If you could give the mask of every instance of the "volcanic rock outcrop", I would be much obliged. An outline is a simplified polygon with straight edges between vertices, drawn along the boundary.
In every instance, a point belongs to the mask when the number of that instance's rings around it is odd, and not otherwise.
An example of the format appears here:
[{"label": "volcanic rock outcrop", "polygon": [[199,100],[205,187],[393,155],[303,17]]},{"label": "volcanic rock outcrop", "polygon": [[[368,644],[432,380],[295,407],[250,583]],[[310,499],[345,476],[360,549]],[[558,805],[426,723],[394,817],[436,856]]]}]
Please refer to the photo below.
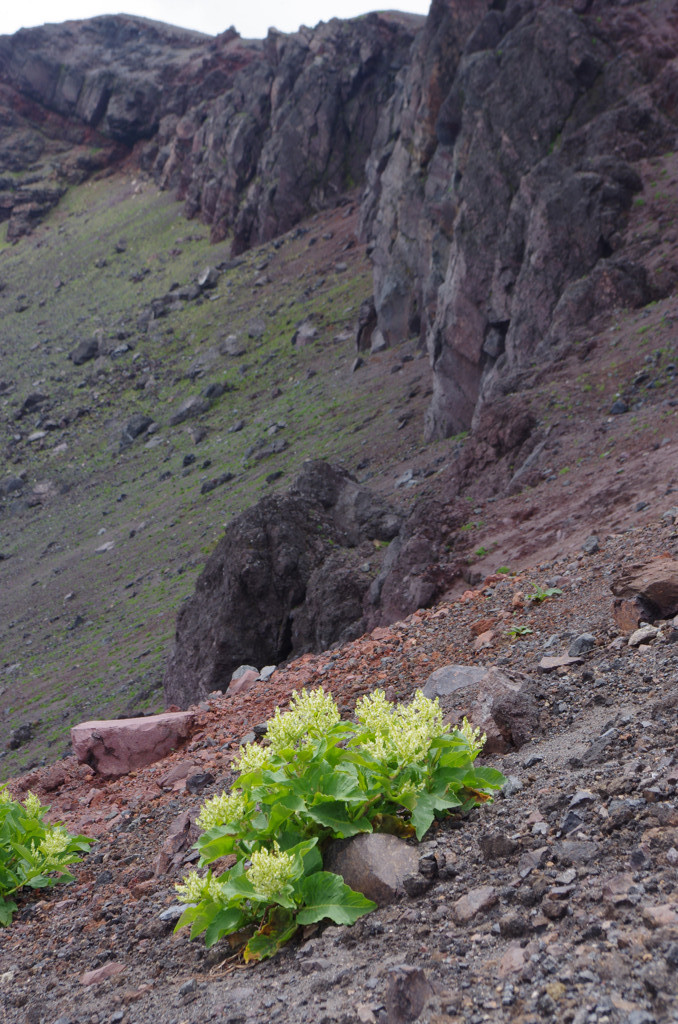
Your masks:
[{"label": "volcanic rock outcrop", "polygon": [[337,20],[287,36],[272,30],[266,40],[242,40],[232,28],[215,38],[122,14],[25,30],[0,38],[0,218],[10,220],[10,239],[26,233],[59,200],[65,186],[132,153],[163,187],[173,188],[186,203],[186,213],[212,223],[215,240],[234,233],[234,249],[240,250],[288,229],[310,211],[335,200],[349,187],[361,182],[380,110],[388,98],[422,19],[406,15],[372,15],[344,23]]},{"label": "volcanic rock outcrop", "polygon": [[476,424],[483,406],[515,388],[521,369],[564,353],[586,320],[617,305],[643,305],[658,293],[658,285],[625,249],[624,228],[627,212],[642,183],[635,167],[639,160],[675,147],[677,26],[667,17],[668,5],[581,0],[576,3],[495,0],[491,4],[434,0],[425,29],[416,41],[411,61],[381,117],[368,167],[368,186],[363,207],[363,232],[373,251],[377,328],[391,345],[417,334],[427,346],[433,369],[434,390],[425,428],[428,438],[448,436]]},{"label": "volcanic rock outcrop", "polygon": [[176,643],[164,676],[165,703],[185,706],[217,689],[226,691],[233,671],[241,664],[277,664],[292,655],[320,649],[361,634],[365,627],[362,604],[371,579],[360,567],[367,554],[374,555],[374,541],[389,541],[399,532],[401,519],[387,504],[356,484],[348,475],[322,462],[309,462],[286,495],[266,497],[232,521],[205,566],[192,597],[183,607],[177,619]]}]

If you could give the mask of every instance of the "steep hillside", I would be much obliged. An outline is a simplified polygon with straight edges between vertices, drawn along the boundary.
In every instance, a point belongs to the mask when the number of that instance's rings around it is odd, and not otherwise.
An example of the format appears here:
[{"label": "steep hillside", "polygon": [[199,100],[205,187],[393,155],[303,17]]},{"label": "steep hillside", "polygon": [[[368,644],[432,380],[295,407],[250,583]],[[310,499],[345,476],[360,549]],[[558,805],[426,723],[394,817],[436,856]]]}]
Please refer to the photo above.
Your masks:
[{"label": "steep hillside", "polygon": [[[35,740],[7,753],[4,772],[30,758],[61,755],[71,724],[81,718],[161,706],[160,686],[178,609],[230,517],[266,494],[288,486],[306,458],[329,457],[366,476],[376,474],[392,486],[416,451],[432,466],[436,450],[424,452],[419,431],[429,374],[415,346],[379,356],[354,374],[355,332],[359,308],[371,288],[367,261],[354,240],[357,206],[350,200],[270,245],[233,262],[227,246],[210,246],[207,229],[185,221],[176,202],[146,179],[127,172],[72,188],[42,226],[16,244],[2,248],[2,473],[0,477],[1,675],[4,749],[14,728],[34,723]],[[196,283],[204,267],[220,267],[214,287],[201,289]],[[385,382],[379,403],[374,402],[376,382]]]},{"label": "steep hillside", "polygon": [[[0,1017],[9,1024],[299,1024],[449,1024],[557,1021],[573,1024],[675,1024],[678,955],[676,744],[678,605],[678,155],[678,22],[669,0],[435,0],[426,21],[391,12],[248,42],[230,31],[215,39],[121,15],[0,37],[0,395],[0,771],[17,799],[33,790],[69,828],[95,838],[71,888],[21,894],[14,924],[0,935]],[[231,785],[240,744],[264,738],[267,719],[301,686],[331,689],[345,717],[376,686],[397,702],[426,685],[453,724],[467,713],[489,736],[481,761],[510,777],[494,804],[434,821],[405,878],[355,927],[310,926],[273,960],[247,966],[225,938],[209,950],[172,929],[181,912],[174,886],[194,862],[200,804]],[[81,720],[146,715],[168,703],[190,705],[190,738],[163,758],[109,780],[71,754],[68,729]],[[256,667],[231,688],[232,670],[240,661]]]},{"label": "steep hillside", "polygon": [[[5,770],[60,752],[73,719],[159,706],[165,664],[181,665],[183,704],[198,697],[189,668],[202,641],[216,647],[220,688],[237,660],[281,660],[388,623],[459,592],[483,573],[576,546],[590,533],[644,520],[676,483],[675,211],[678,203],[673,95],[674,23],[670,6],[544,3],[435,4],[423,28],[409,16],[379,15],[252,43],[227,32],[216,40],[123,16],[49,27],[0,41],[7,232],[1,255],[3,474],[0,480]],[[200,624],[172,642],[178,612],[230,518],[292,483],[307,458],[338,463],[391,507],[399,529],[349,538],[323,527],[322,559],[293,584],[275,569],[271,619],[255,643],[243,639],[263,600],[262,580],[240,553],[230,561],[243,629],[211,622],[209,579],[226,579],[218,552],[179,622]],[[254,509],[260,543],[288,498]],[[55,181],[57,205],[20,198]],[[361,160],[367,160],[360,215],[366,252],[356,242]],[[346,584],[334,609],[331,580]]]}]

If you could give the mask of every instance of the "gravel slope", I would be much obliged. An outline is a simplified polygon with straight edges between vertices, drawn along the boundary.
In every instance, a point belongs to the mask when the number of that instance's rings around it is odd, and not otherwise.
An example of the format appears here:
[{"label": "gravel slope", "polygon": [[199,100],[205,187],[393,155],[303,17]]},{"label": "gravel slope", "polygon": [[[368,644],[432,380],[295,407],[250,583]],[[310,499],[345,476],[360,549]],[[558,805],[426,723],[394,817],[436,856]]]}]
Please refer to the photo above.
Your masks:
[{"label": "gravel slope", "polygon": [[[675,746],[678,697],[678,646],[665,639],[632,649],[612,621],[609,582],[624,566],[663,552],[678,554],[675,511],[646,526],[607,538],[595,555],[562,556],[513,578],[490,577],[481,588],[326,654],[301,658],[256,690],[232,698],[215,696],[198,709],[199,726],[187,748],[115,782],[103,783],[71,758],[12,782],[16,794],[32,788],[51,804],[53,815],[98,838],[74,885],[24,902],[13,926],[0,934],[0,991],[5,1022],[77,1024],[235,1021],[392,1022],[415,1019],[426,1021],[496,1021],[648,1024],[678,1019],[675,999],[678,958],[678,814]],[[230,783],[229,764],[240,739],[287,700],[294,686],[323,684],[348,713],[359,695],[381,684],[403,699],[441,665],[481,661],[524,674],[539,709],[539,725],[531,741],[519,750],[485,759],[509,776],[509,787],[493,805],[433,826],[421,849],[438,873],[419,896],[403,896],[349,928],[322,927],[261,965],[243,966],[224,939],[208,952],[159,916],[174,905],[173,885],[190,859],[191,821],[203,798]],[[541,656],[566,653],[572,639],[584,631],[593,633],[597,645],[581,664],[546,674],[537,668]],[[474,653],[474,624],[490,616],[498,620],[491,646]],[[563,593],[536,605],[515,596],[554,584]],[[82,985],[83,974],[108,964],[120,972],[99,983]],[[507,634],[516,625],[533,629],[520,640]]]}]

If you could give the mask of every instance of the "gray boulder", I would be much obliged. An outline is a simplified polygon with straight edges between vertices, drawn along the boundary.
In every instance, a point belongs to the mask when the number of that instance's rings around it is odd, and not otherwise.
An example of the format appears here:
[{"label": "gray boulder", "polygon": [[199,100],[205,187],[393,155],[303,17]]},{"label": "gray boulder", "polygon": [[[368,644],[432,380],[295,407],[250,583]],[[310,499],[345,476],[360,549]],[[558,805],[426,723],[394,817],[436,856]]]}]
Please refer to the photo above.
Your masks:
[{"label": "gray boulder", "polygon": [[539,729],[538,705],[529,690],[528,680],[495,667],[460,665],[447,665],[433,672],[423,687],[423,694],[432,699],[437,697],[446,714],[451,716],[452,724],[457,724],[465,716],[487,736],[485,750],[489,753],[502,753],[518,748],[528,742]]},{"label": "gray boulder", "polygon": [[80,342],[76,347],[69,355],[70,360],[77,366],[83,365],[87,362],[97,358],[99,355],[99,345],[97,339],[91,339]]},{"label": "gray boulder", "polygon": [[202,415],[208,411],[210,407],[210,401],[202,396],[191,396],[182,402],[176,410],[170,417],[169,422],[170,426],[178,425],[187,420]]}]

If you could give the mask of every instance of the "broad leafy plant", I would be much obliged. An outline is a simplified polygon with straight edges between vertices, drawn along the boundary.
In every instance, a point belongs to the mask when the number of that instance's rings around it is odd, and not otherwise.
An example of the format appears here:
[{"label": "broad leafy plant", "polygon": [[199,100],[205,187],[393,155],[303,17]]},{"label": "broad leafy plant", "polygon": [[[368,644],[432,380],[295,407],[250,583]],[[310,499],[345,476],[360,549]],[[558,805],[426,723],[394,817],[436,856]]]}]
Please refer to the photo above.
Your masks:
[{"label": "broad leafy plant", "polygon": [[538,585],[536,585],[534,591],[528,595],[528,600],[534,604],[538,604],[549,598],[562,595],[562,589],[555,587],[549,587],[545,589]]},{"label": "broad leafy plant", "polygon": [[5,786],[0,786],[0,926],[9,926],[17,906],[12,897],[22,888],[33,889],[47,888],[62,882],[72,881],[75,877],[66,870],[67,866],[78,861],[94,840],[83,835],[73,836],[60,824],[48,824],[43,820],[48,808],[30,791],[23,803],[13,799]]},{"label": "broad leafy plant", "polygon": [[246,744],[234,766],[240,774],[230,790],[204,802],[197,822],[204,831],[197,843],[200,869],[228,855],[235,856],[235,865],[219,874],[192,871],[176,889],[188,904],[176,928],[191,924],[191,938],[204,933],[208,947],[225,935],[248,928],[251,934],[244,951],[245,961],[272,956],[301,926],[327,918],[339,924],[351,924],[376,905],[348,887],[340,876],[323,870],[322,854],[329,840],[377,831],[422,838],[436,817],[450,811],[463,812],[488,799],[506,781],[499,771],[473,764],[486,739],[465,720],[459,729],[448,729],[438,705],[418,691],[409,704],[393,705],[380,689],[358,701],[355,711],[357,722],[343,721],[332,697],[321,689],[293,693],[288,713],[277,710],[267,727],[267,745]]}]

